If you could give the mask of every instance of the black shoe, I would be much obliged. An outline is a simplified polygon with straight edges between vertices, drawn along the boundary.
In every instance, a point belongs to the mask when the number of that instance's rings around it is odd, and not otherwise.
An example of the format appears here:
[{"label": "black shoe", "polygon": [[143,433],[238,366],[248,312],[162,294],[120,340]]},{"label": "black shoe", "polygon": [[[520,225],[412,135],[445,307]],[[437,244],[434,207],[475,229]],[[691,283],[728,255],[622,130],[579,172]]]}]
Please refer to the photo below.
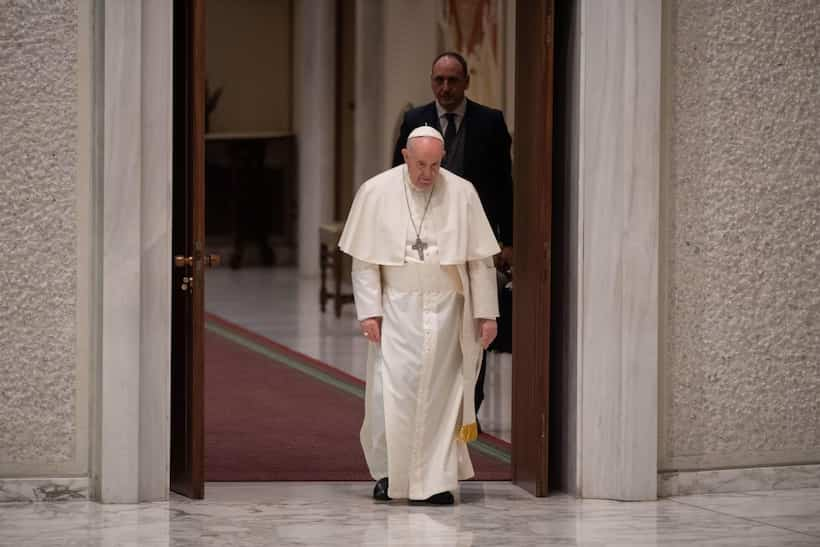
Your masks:
[{"label": "black shoe", "polygon": [[452,493],[448,491],[444,491],[433,495],[424,500],[409,500],[415,504],[421,504],[423,503],[435,505],[454,505],[454,497]]},{"label": "black shoe", "polygon": [[385,477],[376,482],[373,493],[373,499],[381,501],[390,501],[391,499],[388,495],[388,489],[389,483],[387,477]]}]

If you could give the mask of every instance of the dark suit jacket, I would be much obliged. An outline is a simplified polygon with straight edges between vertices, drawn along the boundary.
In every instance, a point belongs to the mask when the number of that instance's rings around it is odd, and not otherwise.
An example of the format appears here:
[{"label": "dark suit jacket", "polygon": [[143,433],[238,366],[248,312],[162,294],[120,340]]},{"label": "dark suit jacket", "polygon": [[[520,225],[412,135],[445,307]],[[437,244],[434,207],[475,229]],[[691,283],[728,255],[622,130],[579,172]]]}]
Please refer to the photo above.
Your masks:
[{"label": "dark suit jacket", "polygon": [[[501,243],[506,246],[513,245],[512,218],[512,208],[511,139],[501,111],[468,100],[462,122],[465,130],[464,157],[465,178],[473,183],[492,227]],[[436,109],[435,101],[411,110],[405,114],[394,152],[393,166],[403,163],[402,148],[406,147],[407,137],[412,130],[420,126],[429,125],[441,131]]]}]

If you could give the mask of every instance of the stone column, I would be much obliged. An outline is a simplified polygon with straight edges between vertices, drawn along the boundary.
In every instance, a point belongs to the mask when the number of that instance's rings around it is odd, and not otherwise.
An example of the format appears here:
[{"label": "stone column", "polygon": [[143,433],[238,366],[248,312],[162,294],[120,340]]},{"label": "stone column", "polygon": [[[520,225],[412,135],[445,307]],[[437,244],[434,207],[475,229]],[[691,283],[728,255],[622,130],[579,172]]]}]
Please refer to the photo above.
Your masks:
[{"label": "stone column", "polygon": [[[170,417],[171,294],[172,212],[172,101],[173,3],[166,0],[142,0],[142,35],[143,73],[142,86],[143,100],[142,113],[141,278],[140,407],[140,429],[139,442],[140,458],[139,501],[167,500],[169,487]],[[157,295],[170,295],[159,299]]]},{"label": "stone column", "polygon": [[114,0],[97,4],[95,119],[96,132],[93,201],[98,212],[95,222],[98,293],[91,297],[96,319],[96,396],[94,400],[94,435],[91,470],[95,498],[102,502],[119,503],[168,499],[170,353],[171,208],[172,5],[161,0]]},{"label": "stone column", "polygon": [[101,336],[98,412],[100,431],[97,498],[104,502],[138,502],[139,456],[140,318],[141,196],[141,146],[142,2],[115,0],[100,7],[103,11],[104,39],[102,66],[103,90],[102,102],[103,116],[98,130],[103,134],[101,179],[96,186],[102,191],[95,197],[102,201],[102,224],[99,228],[102,239]]},{"label": "stone column", "polygon": [[384,28],[384,16],[385,4],[380,0],[356,0],[356,36],[355,87],[356,105],[354,116],[355,145],[354,150],[354,189],[358,188],[361,183],[386,168],[378,151],[383,150],[386,137],[383,130],[385,61]]},{"label": "stone column", "polygon": [[335,2],[300,0],[295,3],[294,32],[294,106],[298,153],[298,184],[299,218],[298,223],[299,269],[302,276],[317,276],[319,272],[319,225],[332,220],[334,198],[335,158],[335,36]]},{"label": "stone column", "polygon": [[658,258],[661,38],[661,2],[657,0],[581,0],[579,25],[580,39],[578,224],[579,265],[578,326],[578,484],[581,497],[647,501],[657,496],[658,334]]}]

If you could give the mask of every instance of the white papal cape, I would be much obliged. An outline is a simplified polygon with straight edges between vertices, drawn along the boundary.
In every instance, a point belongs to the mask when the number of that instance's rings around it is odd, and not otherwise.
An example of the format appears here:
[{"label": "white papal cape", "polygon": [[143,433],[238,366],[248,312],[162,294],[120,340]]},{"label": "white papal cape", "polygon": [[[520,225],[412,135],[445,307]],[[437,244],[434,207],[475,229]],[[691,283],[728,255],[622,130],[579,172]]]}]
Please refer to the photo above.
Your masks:
[{"label": "white papal cape", "polygon": [[491,257],[500,250],[472,183],[441,168],[420,235],[428,245],[423,262],[412,247],[416,236],[408,210],[408,200],[417,226],[422,217],[427,193],[412,190],[404,164],[366,181],[358,191],[339,242],[340,249],[354,258],[353,285],[359,319],[382,316],[382,344],[370,344],[367,367],[365,420],[361,432],[361,442],[372,478],[389,477],[389,495],[393,498],[424,499],[439,492],[455,490],[458,481],[474,475],[466,444],[477,437],[473,389],[481,356],[477,318],[494,318],[498,315],[495,273]]}]

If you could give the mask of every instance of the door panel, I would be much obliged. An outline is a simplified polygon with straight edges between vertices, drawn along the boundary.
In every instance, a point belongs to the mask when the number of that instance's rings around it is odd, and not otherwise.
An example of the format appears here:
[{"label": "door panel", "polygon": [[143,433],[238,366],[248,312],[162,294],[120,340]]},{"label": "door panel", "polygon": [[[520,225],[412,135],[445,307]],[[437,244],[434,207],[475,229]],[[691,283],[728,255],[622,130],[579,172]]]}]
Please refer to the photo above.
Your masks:
[{"label": "door panel", "polygon": [[513,295],[513,367],[512,450],[513,482],[537,496],[545,496],[548,492],[548,426],[550,295],[550,281],[552,197],[553,0],[519,0],[516,7],[516,105],[514,151],[515,186],[514,197],[515,238],[514,253],[515,277]]},{"label": "door panel", "polygon": [[172,309],[171,412],[171,449],[170,484],[173,491],[196,499],[204,496],[204,337],[204,149],[204,0],[174,0],[173,165],[173,265]]}]

